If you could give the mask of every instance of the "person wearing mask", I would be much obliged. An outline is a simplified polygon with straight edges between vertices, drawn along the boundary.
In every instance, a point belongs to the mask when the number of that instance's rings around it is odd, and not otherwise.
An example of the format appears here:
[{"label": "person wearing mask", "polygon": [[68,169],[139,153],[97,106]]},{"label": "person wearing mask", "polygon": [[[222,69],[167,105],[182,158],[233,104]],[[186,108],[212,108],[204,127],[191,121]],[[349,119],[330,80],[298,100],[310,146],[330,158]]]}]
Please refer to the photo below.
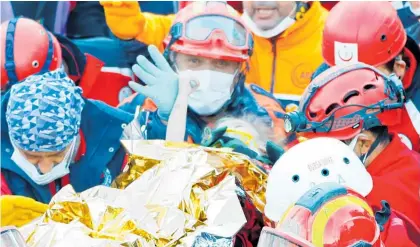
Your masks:
[{"label": "person wearing mask", "polygon": [[100,184],[109,186],[114,178],[119,174],[125,161],[126,153],[120,142],[123,129],[134,117],[130,114],[109,106],[99,101],[82,98],[81,88],[75,85],[62,69],[58,69],[43,74],[30,76],[11,87],[10,91],[3,96],[1,107],[1,173],[12,195],[28,197],[43,203],[48,203],[56,192],[66,185],[71,184],[76,191],[80,192]]},{"label": "person wearing mask", "polygon": [[[122,69],[117,67],[105,67],[103,62],[90,54],[84,53],[69,39],[59,34],[53,34],[47,31],[45,28],[35,21],[27,18],[14,18],[1,24],[1,29],[2,33],[0,41],[0,49],[3,51],[0,59],[1,71],[1,85],[2,95],[9,90],[11,86],[31,75],[45,72],[57,69],[63,66],[66,72],[73,81],[79,86],[83,88],[83,96],[87,98],[101,100],[110,105],[116,106],[125,98],[132,94],[132,90],[128,87],[128,83],[131,79],[131,71]],[[7,36],[14,37],[10,40],[7,40]]]},{"label": "person wearing mask", "polygon": [[[178,84],[193,81],[198,85],[188,97],[188,108],[186,124],[186,139],[195,143],[202,143],[204,129],[209,126],[213,127],[216,122],[225,116],[237,117],[252,115],[276,130],[276,139],[284,138],[284,131],[282,131],[282,122],[275,112],[280,112],[281,108],[273,96],[254,85],[245,88],[245,73],[250,54],[252,54],[252,35],[244,26],[238,14],[228,5],[222,2],[194,2],[183,9],[178,13],[173,25],[171,35],[165,39],[166,48],[164,54],[168,59],[163,56],[155,46],[149,46],[149,51],[154,63],[149,62],[143,55],[137,58],[138,64],[133,67],[133,71],[146,85],[130,82],[130,86],[136,91],[152,100],[157,109],[149,109],[143,106],[144,113],[140,117],[141,125],[146,125],[147,139],[165,139],[166,134],[167,122],[174,106],[176,99],[180,92]],[[266,102],[271,102],[270,107],[261,107],[257,102],[257,97],[265,98]]]},{"label": "person wearing mask", "polygon": [[[293,109],[298,101],[301,94],[309,82],[312,74],[322,62],[321,49],[321,38],[324,25],[328,12],[316,1],[308,3],[303,1],[251,1],[243,3],[244,13],[242,17],[245,24],[254,33],[255,48],[249,64],[250,68],[247,74],[246,83],[255,83],[276,96],[281,101],[283,109]],[[125,41],[127,49],[137,42],[157,46],[162,52],[164,48],[163,40],[169,33],[174,19],[173,15],[164,16],[141,12],[137,2],[116,2],[102,1],[101,3],[104,7],[106,20],[108,25],[115,36]]]},{"label": "person wearing mask", "polygon": [[[218,120],[210,127],[206,127],[203,132],[203,137],[201,145],[209,147],[224,148],[231,148],[236,152],[242,153],[250,157],[255,162],[259,164],[265,171],[269,171],[271,167],[284,152],[284,150],[281,146],[281,140],[277,140],[277,143],[272,142],[274,134],[272,129],[266,123],[251,115],[249,116],[243,116],[239,118],[225,116]],[[166,140],[174,142],[184,142],[187,125],[187,120],[189,95],[193,92],[198,85],[195,81],[189,81],[189,75],[184,78],[179,78],[178,89],[178,94],[168,120],[166,135]]]},{"label": "person wearing mask", "polygon": [[394,126],[400,124],[405,98],[403,84],[395,74],[388,76],[372,66],[360,63],[332,67],[327,70],[313,80],[306,90],[298,110],[285,116],[285,125],[286,131],[299,133],[307,138],[320,137],[330,137],[338,139],[346,143],[359,157],[373,179],[373,189],[366,197],[369,203],[375,210],[380,207],[381,200],[386,200],[392,208],[407,216],[419,227],[420,223],[420,199],[419,195],[420,183],[420,155],[406,146],[395,133],[389,130]]},{"label": "person wearing mask", "polygon": [[[325,62],[314,75],[315,77],[330,66],[356,62],[362,62],[374,66],[387,74],[395,73],[402,81],[407,94],[401,124],[391,127],[390,130],[399,134],[400,138],[413,150],[420,151],[420,71],[419,67],[420,57],[420,50],[417,44],[412,38],[408,37],[400,20],[392,4],[388,2],[339,2],[330,12],[325,25],[322,44],[322,52]],[[362,20],[354,23],[354,19]],[[390,20],[384,23],[384,19]],[[369,21],[370,25],[364,25]]]}]

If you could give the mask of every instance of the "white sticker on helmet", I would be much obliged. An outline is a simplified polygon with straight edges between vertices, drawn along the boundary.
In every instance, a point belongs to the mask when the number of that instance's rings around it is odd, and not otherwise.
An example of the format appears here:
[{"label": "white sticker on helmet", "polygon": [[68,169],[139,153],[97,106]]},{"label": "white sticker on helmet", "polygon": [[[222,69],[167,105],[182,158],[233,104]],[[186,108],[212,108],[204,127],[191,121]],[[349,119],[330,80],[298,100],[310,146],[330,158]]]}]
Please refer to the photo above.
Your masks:
[{"label": "white sticker on helmet", "polygon": [[355,43],[343,43],[335,41],[334,44],[334,51],[335,65],[339,65],[358,62],[358,45]]}]

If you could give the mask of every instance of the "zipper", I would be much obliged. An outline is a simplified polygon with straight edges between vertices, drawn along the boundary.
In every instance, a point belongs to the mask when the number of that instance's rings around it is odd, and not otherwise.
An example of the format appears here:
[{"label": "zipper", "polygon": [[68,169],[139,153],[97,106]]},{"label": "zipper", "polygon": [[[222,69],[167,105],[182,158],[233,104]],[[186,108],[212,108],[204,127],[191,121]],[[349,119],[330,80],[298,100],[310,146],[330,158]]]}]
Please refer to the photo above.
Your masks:
[{"label": "zipper", "polygon": [[270,93],[273,94],[274,92],[274,87],[276,79],[276,46],[277,40],[278,39],[274,38],[270,40],[272,44],[272,50],[273,56],[272,67],[271,82]]}]

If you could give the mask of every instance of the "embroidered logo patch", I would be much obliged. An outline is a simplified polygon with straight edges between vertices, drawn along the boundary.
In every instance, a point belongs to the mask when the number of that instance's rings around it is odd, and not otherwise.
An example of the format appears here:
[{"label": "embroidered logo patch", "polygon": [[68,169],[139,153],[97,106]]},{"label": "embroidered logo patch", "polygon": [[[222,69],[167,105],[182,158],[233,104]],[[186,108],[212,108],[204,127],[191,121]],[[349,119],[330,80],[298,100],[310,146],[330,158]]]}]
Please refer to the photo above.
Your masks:
[{"label": "embroidered logo patch", "polygon": [[112,176],[110,171],[107,167],[102,174],[101,177],[101,185],[107,186],[109,187],[111,185],[112,181]]}]

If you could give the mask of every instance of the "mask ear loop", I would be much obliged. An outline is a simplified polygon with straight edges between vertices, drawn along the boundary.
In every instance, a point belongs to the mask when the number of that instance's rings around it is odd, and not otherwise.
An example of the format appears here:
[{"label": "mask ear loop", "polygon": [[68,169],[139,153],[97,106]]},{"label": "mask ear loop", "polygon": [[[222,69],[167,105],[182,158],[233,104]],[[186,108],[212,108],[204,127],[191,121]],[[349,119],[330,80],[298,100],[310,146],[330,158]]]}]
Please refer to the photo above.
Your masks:
[{"label": "mask ear loop", "polygon": [[368,151],[364,154],[362,159],[362,163],[365,164],[365,162],[368,156],[372,154],[372,153],[377,147],[380,143],[380,138],[377,137],[373,143],[370,147]]}]

